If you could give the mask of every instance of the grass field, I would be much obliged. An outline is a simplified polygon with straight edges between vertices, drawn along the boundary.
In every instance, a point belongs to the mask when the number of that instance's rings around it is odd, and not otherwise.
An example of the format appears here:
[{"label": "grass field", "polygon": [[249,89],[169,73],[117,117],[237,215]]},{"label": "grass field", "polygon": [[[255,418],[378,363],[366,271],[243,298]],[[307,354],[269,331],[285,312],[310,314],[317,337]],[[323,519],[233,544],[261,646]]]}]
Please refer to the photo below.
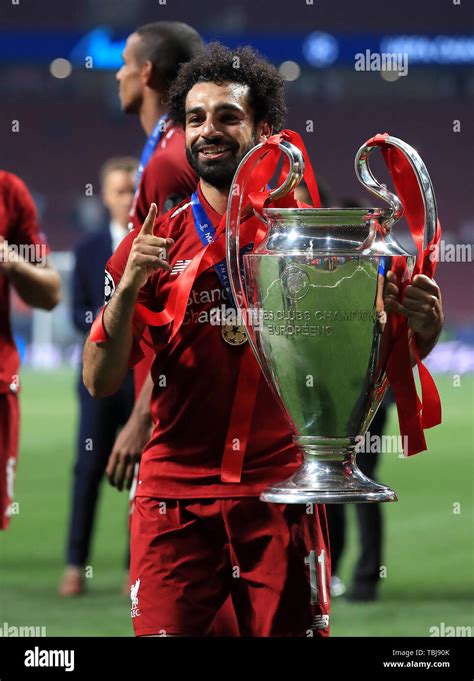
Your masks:
[{"label": "grass field", "polygon": [[[23,377],[21,449],[16,489],[19,514],[12,518],[10,529],[0,535],[0,627],[5,621],[11,626],[45,626],[47,636],[132,636],[128,599],[122,595],[127,500],[125,496],[104,485],[91,562],[93,576],[88,581],[88,594],[77,599],[65,601],[56,596],[57,583],[62,571],[76,420],[74,374],[66,371],[42,373],[25,371]],[[374,604],[350,604],[334,598],[332,612],[332,635],[337,636],[428,636],[432,626],[472,626],[473,525],[473,431],[474,377],[461,377],[461,385],[454,388],[452,378],[437,378],[443,404],[444,424],[428,434],[429,452],[404,460],[393,454],[386,454],[379,473],[380,480],[396,489],[400,503],[385,506],[386,548],[384,564],[387,568],[387,577],[382,581],[381,600]],[[348,546],[341,576],[348,581],[355,556],[357,539],[353,514],[349,508],[350,529]],[[398,433],[398,425],[392,412],[388,433]]]}]

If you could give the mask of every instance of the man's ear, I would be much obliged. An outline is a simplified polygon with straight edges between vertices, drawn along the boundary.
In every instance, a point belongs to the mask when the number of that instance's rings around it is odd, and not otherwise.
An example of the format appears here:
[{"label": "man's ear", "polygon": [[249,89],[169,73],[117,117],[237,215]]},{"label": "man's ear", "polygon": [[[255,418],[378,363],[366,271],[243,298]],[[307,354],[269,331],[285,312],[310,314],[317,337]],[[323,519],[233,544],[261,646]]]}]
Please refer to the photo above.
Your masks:
[{"label": "man's ear", "polygon": [[263,142],[269,137],[272,135],[273,129],[271,125],[268,122],[264,121],[259,124],[257,129],[258,131],[259,143]]},{"label": "man's ear", "polygon": [[144,86],[152,87],[154,83],[156,77],[155,70],[151,61],[147,60],[141,68],[141,79]]}]

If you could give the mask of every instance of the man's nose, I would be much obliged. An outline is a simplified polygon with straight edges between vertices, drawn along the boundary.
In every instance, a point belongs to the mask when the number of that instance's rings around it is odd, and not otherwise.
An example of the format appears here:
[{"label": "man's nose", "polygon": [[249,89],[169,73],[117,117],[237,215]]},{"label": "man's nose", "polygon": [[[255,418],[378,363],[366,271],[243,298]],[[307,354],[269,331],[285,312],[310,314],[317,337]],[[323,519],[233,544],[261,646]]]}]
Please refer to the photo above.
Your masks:
[{"label": "man's nose", "polygon": [[222,137],[222,133],[216,126],[214,119],[210,116],[206,118],[201,130],[201,135],[206,138],[211,139],[218,137]]}]

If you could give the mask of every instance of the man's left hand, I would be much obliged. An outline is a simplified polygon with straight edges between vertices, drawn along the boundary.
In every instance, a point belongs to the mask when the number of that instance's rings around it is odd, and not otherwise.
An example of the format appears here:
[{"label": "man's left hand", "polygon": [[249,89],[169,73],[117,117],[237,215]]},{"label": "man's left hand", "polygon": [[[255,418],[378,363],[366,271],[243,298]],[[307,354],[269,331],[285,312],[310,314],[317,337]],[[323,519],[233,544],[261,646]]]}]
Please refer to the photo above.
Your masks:
[{"label": "man's left hand", "polygon": [[434,346],[443,327],[444,319],[440,289],[434,280],[423,274],[417,274],[406,288],[404,304],[400,303],[400,292],[397,278],[394,272],[390,271],[387,274],[387,284],[384,295],[385,311],[397,313],[407,317],[409,327],[416,333],[420,354],[426,356]]}]

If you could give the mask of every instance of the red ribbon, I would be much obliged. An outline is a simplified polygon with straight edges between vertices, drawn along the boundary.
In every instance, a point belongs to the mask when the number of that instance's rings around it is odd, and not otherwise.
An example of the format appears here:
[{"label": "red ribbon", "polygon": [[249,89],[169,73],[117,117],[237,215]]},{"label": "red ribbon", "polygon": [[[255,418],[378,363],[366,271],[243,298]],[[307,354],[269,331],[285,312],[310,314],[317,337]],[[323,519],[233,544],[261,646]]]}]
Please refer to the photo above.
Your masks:
[{"label": "red ribbon", "polygon": [[247,446],[261,374],[260,369],[248,343],[243,352],[239,372],[239,376],[232,409],[221,467],[221,482],[233,483],[240,482],[244,458]]},{"label": "red ribbon", "polygon": [[[400,315],[390,315],[391,333],[393,341],[393,348],[387,364],[387,376],[393,390],[397,407],[401,435],[406,437],[408,457],[427,449],[423,430],[441,424],[441,403],[435,383],[430,373],[420,359],[416,345],[415,336],[411,340],[419,374],[422,396],[421,401],[417,394],[409,348],[409,329],[406,318]],[[422,197],[416,176],[409,161],[400,150],[385,143],[388,133],[375,136],[366,142],[366,146],[381,146],[381,151],[394,183],[397,194],[402,202],[411,234],[418,251],[418,255],[411,279],[404,258],[392,257],[392,270],[396,274],[401,291],[402,301],[406,287],[414,276],[421,273],[431,278],[434,276],[437,260],[437,248],[441,235],[441,226],[439,220],[432,240],[424,250],[423,244],[424,230],[424,209]]]}]

